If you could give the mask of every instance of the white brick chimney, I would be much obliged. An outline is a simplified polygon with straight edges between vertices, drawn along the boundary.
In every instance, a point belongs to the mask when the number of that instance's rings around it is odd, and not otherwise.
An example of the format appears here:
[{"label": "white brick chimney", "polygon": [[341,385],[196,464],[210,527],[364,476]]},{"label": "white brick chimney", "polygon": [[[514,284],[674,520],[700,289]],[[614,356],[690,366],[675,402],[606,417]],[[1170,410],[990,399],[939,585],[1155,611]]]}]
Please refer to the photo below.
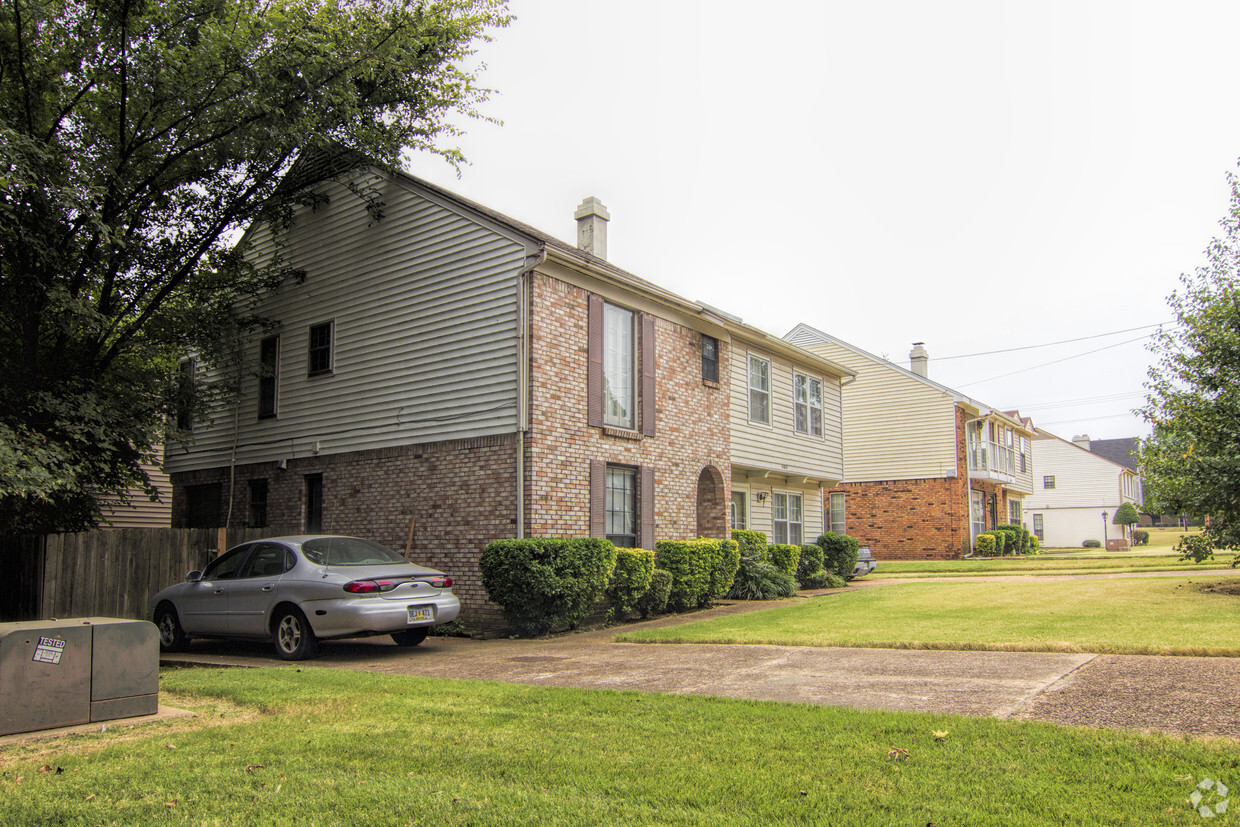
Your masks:
[{"label": "white brick chimney", "polygon": [[1088,434],[1082,435],[1074,435],[1072,439],[1073,444],[1077,445],[1077,446],[1086,450],[1091,450],[1090,444],[1091,440]]},{"label": "white brick chimney", "polygon": [[913,373],[923,377],[928,378],[928,362],[929,356],[923,342],[913,343],[913,348],[909,355],[910,363],[910,369]]},{"label": "white brick chimney", "polygon": [[577,239],[577,246],[585,252],[601,259],[607,259],[607,223],[610,218],[609,212],[598,198],[591,196],[584,199],[575,212],[574,216],[578,224]]}]

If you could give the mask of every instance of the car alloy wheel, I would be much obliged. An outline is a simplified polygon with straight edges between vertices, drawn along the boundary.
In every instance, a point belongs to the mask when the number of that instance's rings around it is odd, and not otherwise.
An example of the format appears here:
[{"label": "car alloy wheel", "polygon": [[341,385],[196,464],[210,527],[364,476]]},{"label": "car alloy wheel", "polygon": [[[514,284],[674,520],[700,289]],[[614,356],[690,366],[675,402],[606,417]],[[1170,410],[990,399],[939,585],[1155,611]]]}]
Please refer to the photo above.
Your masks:
[{"label": "car alloy wheel", "polygon": [[188,647],[189,639],[185,634],[181,626],[175,609],[164,605],[157,613],[155,622],[158,629],[160,645],[161,650],[167,652],[178,652],[183,651]]},{"label": "car alloy wheel", "polygon": [[317,651],[317,640],[305,617],[298,609],[288,608],[281,612],[276,621],[273,638],[277,652],[284,660],[302,660],[313,656]]}]

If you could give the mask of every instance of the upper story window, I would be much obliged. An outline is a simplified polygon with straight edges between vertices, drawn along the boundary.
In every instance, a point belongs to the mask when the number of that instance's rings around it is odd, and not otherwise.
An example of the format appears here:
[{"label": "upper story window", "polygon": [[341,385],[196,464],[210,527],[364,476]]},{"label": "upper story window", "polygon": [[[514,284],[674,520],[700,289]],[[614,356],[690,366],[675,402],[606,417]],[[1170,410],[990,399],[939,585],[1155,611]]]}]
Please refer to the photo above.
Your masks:
[{"label": "upper story window", "polygon": [[1043,489],[1055,489],[1056,485],[1055,476],[1053,475],[1046,475],[1043,479]]},{"label": "upper story window", "polygon": [[603,382],[604,386],[604,422],[608,425],[630,429],[635,429],[636,389],[635,375],[636,361],[634,315],[632,311],[605,302],[604,315]]},{"label": "upper story window", "polygon": [[702,335],[701,339],[702,379],[706,381],[719,382],[719,344],[717,338],[712,336]]},{"label": "upper story window", "polygon": [[797,432],[819,437],[823,436],[823,397],[821,380],[794,372],[793,378],[794,398],[794,427]]},{"label": "upper story window", "polygon": [[270,336],[262,339],[260,343],[259,368],[259,383],[258,414],[259,418],[270,418],[276,416],[277,407],[279,336]]},{"label": "upper story window", "polygon": [[749,359],[748,381],[749,393],[749,420],[769,425],[771,421],[770,400],[770,361],[750,354]]},{"label": "upper story window", "polygon": [[330,321],[314,325],[309,328],[308,375],[312,376],[332,373],[333,369],[333,343],[334,323]]}]

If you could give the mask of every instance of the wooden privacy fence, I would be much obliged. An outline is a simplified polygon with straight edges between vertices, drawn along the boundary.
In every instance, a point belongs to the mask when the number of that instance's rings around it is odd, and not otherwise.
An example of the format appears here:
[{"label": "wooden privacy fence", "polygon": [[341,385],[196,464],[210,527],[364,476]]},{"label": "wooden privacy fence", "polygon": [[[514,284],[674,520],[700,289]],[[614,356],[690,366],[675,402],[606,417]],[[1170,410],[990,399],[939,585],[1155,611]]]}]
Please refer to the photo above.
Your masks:
[{"label": "wooden privacy fence", "polygon": [[187,571],[203,568],[220,550],[245,541],[278,533],[269,528],[215,529],[138,529],[105,529],[84,533],[0,538],[0,621],[100,616],[136,619],[147,618],[149,599],[161,589],[183,580]]}]

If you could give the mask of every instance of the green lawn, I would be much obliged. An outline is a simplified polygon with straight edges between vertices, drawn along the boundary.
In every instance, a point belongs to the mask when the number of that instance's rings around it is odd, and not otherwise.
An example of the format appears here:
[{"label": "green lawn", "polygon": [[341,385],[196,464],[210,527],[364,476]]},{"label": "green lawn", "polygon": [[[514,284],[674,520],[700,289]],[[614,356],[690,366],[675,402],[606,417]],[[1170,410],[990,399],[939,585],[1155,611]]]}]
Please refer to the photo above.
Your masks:
[{"label": "green lawn", "polygon": [[1227,568],[1235,555],[1230,552],[1218,552],[1214,560],[1196,564],[1168,554],[1164,551],[1154,554],[1137,551],[1081,555],[1074,554],[946,560],[896,561],[879,561],[879,566],[873,577],[952,577],[986,575],[1031,575],[1035,576],[1172,571],[1191,575],[1195,570]]},{"label": "green lawn", "polygon": [[888,713],[712,698],[562,689],[378,675],[312,667],[251,669],[184,669],[164,672],[164,700],[194,706],[203,717],[127,729],[118,721],[106,733],[0,749],[0,812],[6,825],[138,823],[198,824],[695,825],[831,824],[924,825],[1198,824],[1186,801],[1200,778],[1240,779],[1235,743],[912,713]]},{"label": "green lawn", "polygon": [[838,593],[793,602],[773,609],[657,629],[643,629],[620,634],[616,639],[626,642],[679,643],[763,643],[787,645],[1240,656],[1240,595],[1201,592],[1197,585],[1207,582],[1240,585],[1240,577],[1216,578],[1126,578],[1088,581],[907,583]]}]

